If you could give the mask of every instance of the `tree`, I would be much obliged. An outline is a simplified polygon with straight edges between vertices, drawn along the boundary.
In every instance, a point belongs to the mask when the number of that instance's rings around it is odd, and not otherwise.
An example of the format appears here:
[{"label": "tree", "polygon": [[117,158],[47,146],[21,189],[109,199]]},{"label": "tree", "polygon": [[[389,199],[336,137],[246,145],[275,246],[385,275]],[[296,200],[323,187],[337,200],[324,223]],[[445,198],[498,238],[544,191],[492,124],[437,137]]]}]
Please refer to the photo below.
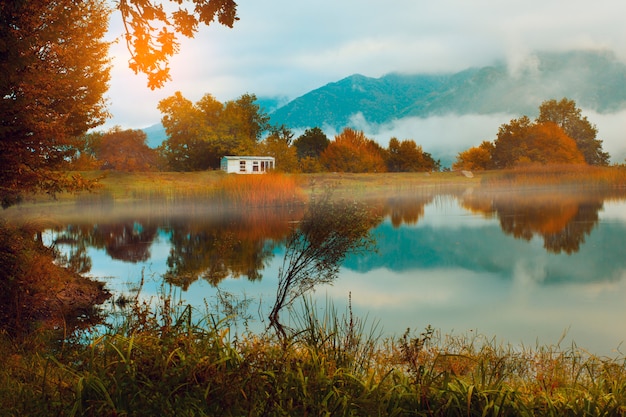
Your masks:
[{"label": "tree", "polygon": [[492,142],[484,141],[477,147],[473,147],[465,151],[458,153],[456,161],[451,167],[456,170],[466,170],[475,171],[491,169],[493,165],[492,160],[492,154],[494,150],[494,146]]},{"label": "tree", "polygon": [[190,38],[194,36],[198,29],[199,24],[208,25],[216,20],[221,24],[231,28],[238,19],[237,14],[237,4],[232,0],[169,0],[177,6],[173,11],[168,13],[162,3],[168,3],[154,0],[118,0],[117,7],[121,13],[126,33],[125,38],[128,49],[131,55],[129,66],[136,73],[145,73],[148,78],[148,85],[151,89],[160,88],[171,79],[169,72],[168,61],[171,56],[178,52],[180,46],[178,41],[177,34]]},{"label": "tree", "polygon": [[558,101],[554,99],[543,102],[539,109],[539,115],[536,121],[540,123],[550,122],[554,123],[562,129],[566,135],[574,139],[578,148],[584,156],[586,162],[590,165],[600,165],[605,166],[609,164],[610,155],[602,150],[602,141],[597,139],[597,128],[588,121],[587,116],[583,117],[581,111],[576,105],[575,101],[564,98]]},{"label": "tree", "polygon": [[103,123],[108,115],[103,94],[107,91],[110,69],[108,51],[109,43],[103,41],[110,12],[104,0],[76,1],[21,0],[1,2],[0,7],[0,160],[0,198],[3,208],[19,202],[24,193],[42,192],[52,194],[62,191],[88,188],[92,184],[78,176],[69,178],[61,171],[76,153],[76,139],[89,130]]},{"label": "tree", "polygon": [[270,128],[269,121],[269,116],[261,110],[260,106],[256,103],[256,96],[253,94],[245,94],[236,100],[227,102],[224,107],[222,115],[223,119],[222,121],[225,125],[228,137],[230,141],[231,153],[245,155],[253,152],[258,141],[264,133]]},{"label": "tree", "polygon": [[173,95],[160,101],[158,107],[162,114],[162,123],[169,137],[162,146],[162,152],[169,163],[171,168],[178,171],[192,171],[219,167],[219,161],[222,156],[230,154],[241,155],[249,155],[255,152],[258,140],[269,127],[269,116],[262,112],[257,104],[255,95],[244,94],[239,99],[222,104],[208,93],[195,104],[183,97],[179,91]]},{"label": "tree", "polygon": [[422,147],[417,145],[414,141],[408,139],[401,142],[395,137],[390,139],[387,154],[387,167],[390,172],[418,172],[423,171],[428,172],[438,169],[438,164],[433,159],[429,153],[423,152]]},{"label": "tree", "polygon": [[111,169],[121,171],[146,171],[155,170],[157,159],[156,151],[148,147],[146,141],[148,136],[141,130],[123,130],[119,127],[114,127],[102,136],[97,155],[101,169]]},{"label": "tree", "polygon": [[526,154],[527,146],[525,139],[528,135],[528,131],[532,123],[530,119],[525,115],[520,118],[511,120],[510,123],[501,125],[497,134],[497,138],[494,142],[494,147],[492,155],[492,161],[495,168],[500,169],[512,167],[519,162],[521,157]]},{"label": "tree", "polygon": [[386,172],[385,160],[383,156],[385,151],[374,141],[366,137],[363,132],[354,130],[346,127],[328,146],[320,155],[320,159],[323,165],[330,171],[345,172]]},{"label": "tree", "polygon": [[278,273],[278,284],[276,300],[269,317],[269,323],[283,340],[287,337],[280,320],[280,311],[305,293],[312,290],[318,285],[332,283],[336,278],[342,262],[349,253],[365,253],[375,248],[375,241],[369,231],[379,219],[362,205],[341,203],[332,200],[330,192],[326,193],[311,202],[303,219],[286,239],[283,262]]},{"label": "tree", "polygon": [[274,156],[276,164],[276,170],[284,172],[298,172],[298,160],[296,150],[293,146],[290,145],[293,134],[289,129],[283,126],[277,128],[273,128],[272,131],[268,137],[258,145],[256,154],[266,156]]},{"label": "tree", "polygon": [[209,151],[203,136],[202,113],[191,101],[183,97],[180,92],[176,92],[174,95],[160,101],[158,107],[163,115],[161,121],[166,130],[168,138],[161,146],[161,150],[168,162],[170,168],[176,171],[190,171],[207,169],[211,164]]},{"label": "tree", "polygon": [[300,160],[308,157],[313,158],[319,158],[320,154],[328,147],[330,140],[318,126],[310,129],[306,129],[304,133],[295,140],[293,144],[297,151],[297,155]]},{"label": "tree", "polygon": [[551,122],[538,122],[532,123],[528,117],[524,116],[522,118],[512,120],[509,124],[505,124],[500,127],[498,136],[494,143],[492,158],[493,165],[497,168],[509,168],[521,163],[531,162],[544,164],[551,163],[585,163],[584,157],[577,147],[575,141],[571,138],[557,125]]},{"label": "tree", "polygon": [[562,129],[554,123],[548,122],[534,124],[530,129],[526,138],[527,146],[527,152],[525,157],[532,162],[537,162],[545,164],[549,163],[562,164],[585,164],[585,159],[583,155],[576,146],[576,142],[570,137],[566,135]]}]

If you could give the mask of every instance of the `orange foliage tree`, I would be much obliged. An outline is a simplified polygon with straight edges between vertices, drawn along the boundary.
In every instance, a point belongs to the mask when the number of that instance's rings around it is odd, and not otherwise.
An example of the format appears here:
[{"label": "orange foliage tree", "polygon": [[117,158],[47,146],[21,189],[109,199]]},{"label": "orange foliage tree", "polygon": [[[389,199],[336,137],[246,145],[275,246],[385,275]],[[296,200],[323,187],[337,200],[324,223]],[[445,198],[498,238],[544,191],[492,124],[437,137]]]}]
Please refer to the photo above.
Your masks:
[{"label": "orange foliage tree", "polygon": [[386,167],[384,155],[384,149],[373,140],[366,137],[363,132],[354,130],[350,128],[345,128],[339,135],[335,136],[335,140],[330,143],[320,156],[321,163],[330,171],[359,173],[366,172],[386,172]]},{"label": "orange foliage tree", "polygon": [[455,170],[466,170],[475,171],[491,169],[493,167],[492,160],[492,154],[494,147],[493,143],[488,141],[484,141],[477,147],[473,147],[465,151],[458,153],[456,162],[451,166]]},{"label": "orange foliage tree", "polygon": [[417,145],[413,140],[409,139],[401,141],[394,137],[390,141],[387,153],[387,167],[390,172],[406,172],[435,171],[439,169],[439,162],[435,161],[429,153],[423,151],[422,147]]},{"label": "orange foliage tree", "polygon": [[518,119],[512,120],[509,124],[505,124],[500,127],[497,138],[494,142],[494,146],[492,154],[492,162],[495,168],[508,168],[523,163],[538,163],[547,164],[551,163],[584,164],[585,158],[578,148],[575,141],[571,138],[556,124],[552,122],[538,122],[532,123],[526,115]]},{"label": "orange foliage tree", "polygon": [[123,130],[119,127],[115,127],[103,135],[96,153],[101,168],[122,171],[148,171],[156,169],[157,155],[155,150],[148,147],[146,142],[147,138],[146,134],[140,130]]}]

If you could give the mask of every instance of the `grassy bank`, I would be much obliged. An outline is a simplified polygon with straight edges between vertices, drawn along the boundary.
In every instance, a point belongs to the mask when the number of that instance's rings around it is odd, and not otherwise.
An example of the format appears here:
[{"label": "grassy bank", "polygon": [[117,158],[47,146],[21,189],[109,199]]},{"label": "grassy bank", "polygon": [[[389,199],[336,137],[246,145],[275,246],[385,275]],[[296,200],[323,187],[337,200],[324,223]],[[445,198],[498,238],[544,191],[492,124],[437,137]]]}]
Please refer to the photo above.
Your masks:
[{"label": "grassy bank", "polygon": [[304,307],[291,318],[294,325],[286,342],[280,342],[271,334],[233,336],[229,332],[229,318],[207,315],[195,321],[189,307],[172,308],[166,303],[157,312],[139,302],[126,312],[124,321],[104,333],[91,337],[88,344],[67,344],[50,353],[44,354],[25,351],[0,334],[0,400],[3,415],[118,416],[130,415],[223,416],[482,416],[613,416],[626,415],[626,369],[623,359],[598,358],[572,347],[563,349],[555,346],[516,349],[479,336],[446,338],[429,329],[421,333],[408,333],[396,339],[380,340],[375,328],[353,316],[350,311],[340,314],[329,305],[323,317],[317,316],[316,307],[305,301]]},{"label": "grassy bank", "polygon": [[[100,182],[101,187],[96,194],[110,196],[115,199],[131,199],[164,198],[176,199],[192,197],[230,198],[242,203],[248,195],[253,203],[263,202],[261,195],[269,195],[268,199],[300,198],[298,188],[306,195],[331,186],[339,197],[351,196],[356,197],[395,192],[409,192],[419,190],[437,191],[470,187],[515,187],[563,185],[585,187],[626,187],[626,167],[597,167],[574,165],[531,165],[508,170],[478,171],[467,175],[460,172],[412,173],[386,173],[364,174],[342,173],[290,174],[273,174],[269,176],[253,176],[227,175],[220,171],[210,171],[183,173],[162,172],[154,173],[130,173],[108,172]],[[262,184],[259,188],[252,184],[256,181]],[[87,173],[91,178],[100,173]]]}]

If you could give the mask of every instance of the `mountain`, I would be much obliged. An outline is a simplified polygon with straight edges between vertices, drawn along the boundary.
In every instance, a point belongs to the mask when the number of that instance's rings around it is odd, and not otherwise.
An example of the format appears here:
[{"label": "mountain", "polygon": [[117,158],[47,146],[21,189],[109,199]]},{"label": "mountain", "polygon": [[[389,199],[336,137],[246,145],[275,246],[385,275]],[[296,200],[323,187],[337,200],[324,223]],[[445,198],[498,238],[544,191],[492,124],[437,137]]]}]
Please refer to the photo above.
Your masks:
[{"label": "mountain", "polygon": [[167,140],[167,135],[165,129],[161,123],[158,123],[142,129],[141,130],[145,133],[147,137],[147,145],[151,148],[156,148],[161,145],[163,141]]},{"label": "mountain", "polygon": [[626,108],[626,66],[609,51],[572,51],[557,53],[540,52],[531,56],[518,68],[511,70],[504,64],[469,69],[453,74],[389,74],[379,78],[371,78],[356,74],[314,90],[292,101],[270,113],[272,125],[284,124],[290,128],[331,127],[337,130],[351,126],[354,116],[360,113],[370,123],[379,124],[406,117],[424,117],[449,114],[489,114],[502,113],[535,116],[542,101],[554,98],[559,99],[565,97],[575,100],[580,108],[606,113]]}]

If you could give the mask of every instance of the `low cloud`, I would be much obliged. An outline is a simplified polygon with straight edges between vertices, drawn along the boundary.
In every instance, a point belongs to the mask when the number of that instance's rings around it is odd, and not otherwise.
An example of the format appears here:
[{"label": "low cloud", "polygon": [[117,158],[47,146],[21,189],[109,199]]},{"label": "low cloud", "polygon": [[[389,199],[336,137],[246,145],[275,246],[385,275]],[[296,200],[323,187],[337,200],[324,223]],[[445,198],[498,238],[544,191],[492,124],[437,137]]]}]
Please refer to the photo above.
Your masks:
[{"label": "low cloud", "polygon": [[[409,139],[413,140],[436,159],[440,159],[444,167],[455,161],[458,153],[471,147],[480,145],[482,141],[495,141],[500,126],[521,116],[501,113],[497,114],[481,115],[476,114],[435,116],[426,118],[412,117],[398,119],[383,124],[369,123],[360,112],[352,116],[350,123],[354,128],[363,132],[382,146],[387,147],[390,139],[394,137],[400,140]],[[582,114],[593,124],[598,128],[598,139],[603,140],[603,150],[611,154],[611,162],[622,163],[626,157],[626,134],[624,130],[624,122],[626,118],[626,110],[617,113],[601,114],[583,109]],[[325,132],[331,138],[338,133],[334,129],[326,128]]]}]

